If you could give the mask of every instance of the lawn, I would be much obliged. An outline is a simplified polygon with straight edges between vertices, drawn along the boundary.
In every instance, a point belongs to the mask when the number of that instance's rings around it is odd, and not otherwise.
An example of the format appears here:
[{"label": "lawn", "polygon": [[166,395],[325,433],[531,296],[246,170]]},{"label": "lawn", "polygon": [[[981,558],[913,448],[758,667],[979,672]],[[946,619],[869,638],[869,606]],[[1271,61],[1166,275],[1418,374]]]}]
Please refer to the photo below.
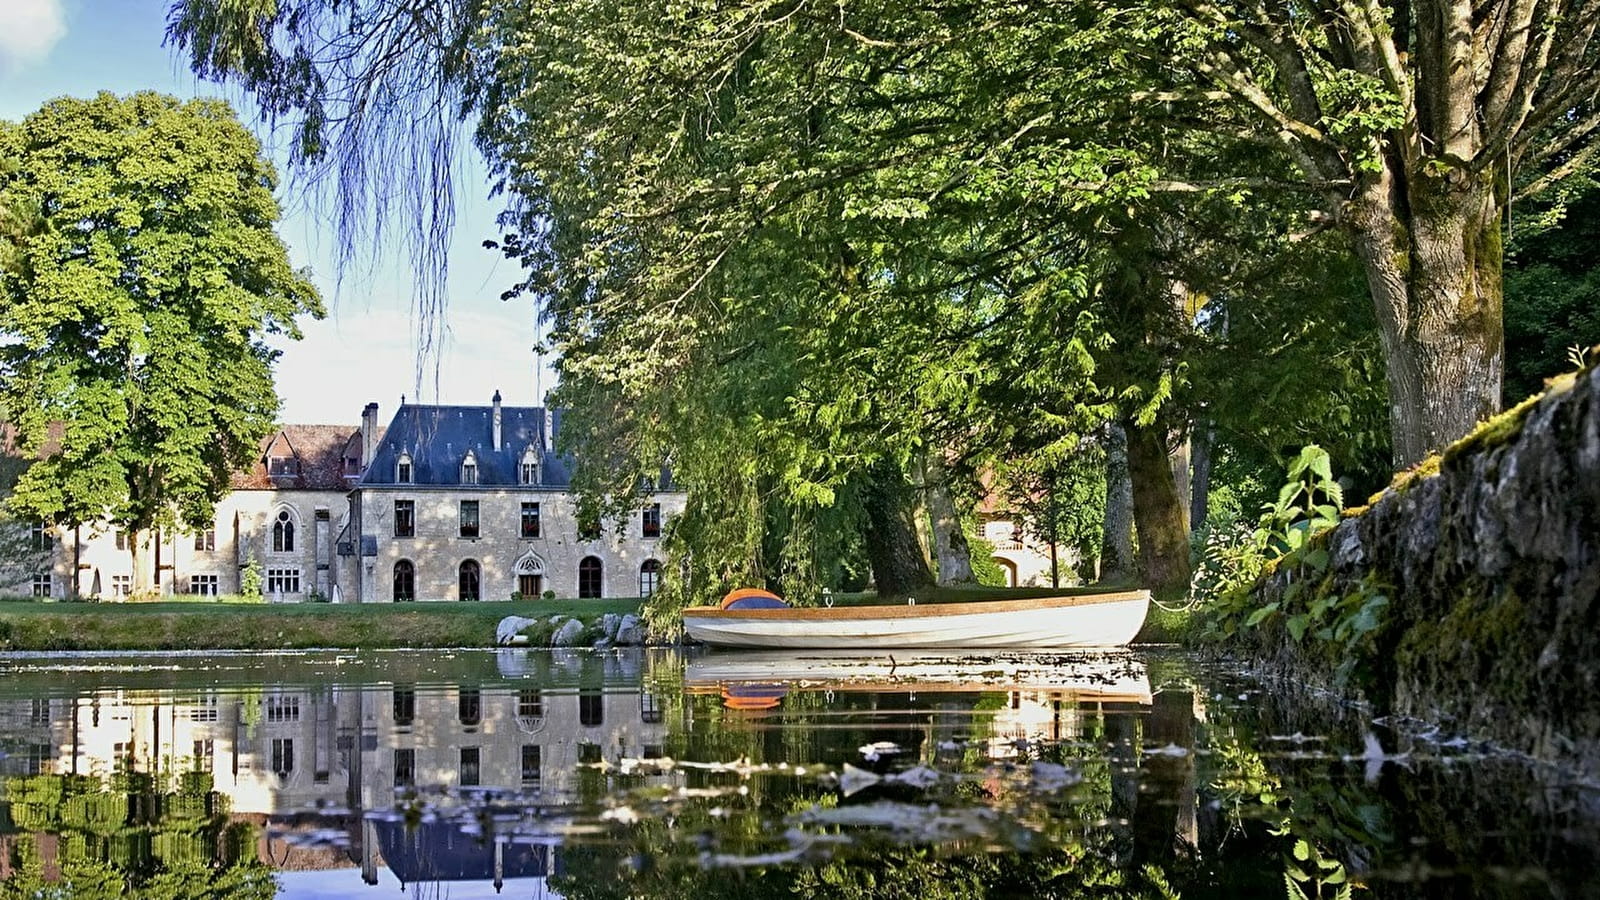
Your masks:
[{"label": "lawn", "polygon": [[496,623],[505,615],[544,618],[560,614],[592,621],[607,613],[627,614],[639,611],[640,598],[461,603],[345,604],[308,603],[286,604],[200,602],[114,603],[37,602],[30,600],[0,601],[0,650],[114,650],[372,648],[418,647],[423,648],[491,646]]}]

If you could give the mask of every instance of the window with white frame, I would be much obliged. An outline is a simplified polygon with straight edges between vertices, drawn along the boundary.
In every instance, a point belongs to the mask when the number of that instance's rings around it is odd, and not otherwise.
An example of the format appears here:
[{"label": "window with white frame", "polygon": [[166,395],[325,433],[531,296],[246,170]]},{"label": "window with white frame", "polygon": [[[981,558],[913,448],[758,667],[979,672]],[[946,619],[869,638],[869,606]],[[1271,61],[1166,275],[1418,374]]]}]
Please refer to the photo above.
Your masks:
[{"label": "window with white frame", "polygon": [[411,457],[407,454],[401,454],[398,458],[396,464],[396,483],[407,484],[412,483],[413,479],[413,469]]},{"label": "window with white frame", "polygon": [[217,596],[219,592],[219,576],[215,574],[194,574],[189,577],[189,593],[195,595]]},{"label": "window with white frame", "polygon": [[131,575],[111,575],[112,597],[127,598],[131,593],[131,586],[132,582]]},{"label": "window with white frame", "polygon": [[539,458],[534,448],[530,446],[524,452],[519,463],[519,483],[525,485],[537,485],[539,481]]},{"label": "window with white frame", "polygon": [[662,567],[660,561],[653,559],[649,559],[642,564],[640,570],[640,597],[649,598],[655,593],[659,586]]},{"label": "window with white frame", "polygon": [[192,742],[193,748],[192,758],[193,762],[193,771],[202,772],[209,772],[213,770],[213,760],[215,752],[213,739],[197,739]]},{"label": "window with white frame", "polygon": [[267,568],[265,589],[268,595],[301,593],[301,569],[292,567]]},{"label": "window with white frame", "polygon": [[464,485],[478,485],[478,468],[475,456],[470,450],[462,461],[460,469],[460,483]]},{"label": "window with white frame", "polygon": [[300,699],[297,695],[273,694],[266,698],[266,714],[268,723],[291,722],[300,721]]},{"label": "window with white frame", "polygon": [[199,551],[214,551],[216,548],[216,533],[214,528],[208,528],[195,534],[194,546],[194,550]]},{"label": "window with white frame", "polygon": [[117,529],[114,533],[114,538],[115,546],[118,551],[125,551],[129,549],[129,538],[127,532],[121,529]]},{"label": "window with white frame", "polygon": [[53,596],[53,580],[51,574],[46,573],[35,575],[32,580],[32,596],[37,597],[49,597]]},{"label": "window with white frame", "polygon": [[36,552],[49,551],[49,532],[47,526],[41,522],[33,522],[30,527],[30,549]]}]

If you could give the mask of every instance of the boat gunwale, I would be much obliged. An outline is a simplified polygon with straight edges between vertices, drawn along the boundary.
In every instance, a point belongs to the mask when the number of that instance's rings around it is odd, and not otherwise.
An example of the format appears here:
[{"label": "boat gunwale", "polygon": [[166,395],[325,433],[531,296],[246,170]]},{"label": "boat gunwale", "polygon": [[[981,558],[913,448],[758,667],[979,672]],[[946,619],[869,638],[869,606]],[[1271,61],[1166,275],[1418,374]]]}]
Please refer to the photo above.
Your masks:
[{"label": "boat gunwale", "polygon": [[970,601],[925,604],[763,608],[753,609],[724,609],[717,607],[693,607],[685,609],[682,614],[684,618],[749,620],[808,621],[920,618],[942,616],[999,614],[1047,609],[1057,609],[1137,601],[1149,601],[1151,597],[1149,590],[1140,590],[1008,600]]}]

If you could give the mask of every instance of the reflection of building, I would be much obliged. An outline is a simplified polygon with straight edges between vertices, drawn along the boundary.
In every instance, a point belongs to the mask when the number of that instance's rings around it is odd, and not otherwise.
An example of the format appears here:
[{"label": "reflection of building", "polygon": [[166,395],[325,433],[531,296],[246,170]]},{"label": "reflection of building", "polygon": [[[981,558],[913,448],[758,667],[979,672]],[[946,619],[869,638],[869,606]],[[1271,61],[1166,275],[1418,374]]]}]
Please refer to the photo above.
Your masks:
[{"label": "reflection of building", "polygon": [[[665,522],[682,510],[685,499],[664,474],[651,497],[622,521],[581,521],[571,486],[572,462],[553,450],[561,412],[541,407],[503,407],[498,391],[489,406],[401,406],[387,429],[379,425],[378,404],[367,404],[359,426],[284,425],[264,440],[250,469],[233,477],[233,489],[217,504],[213,527],[198,534],[142,534],[139,548],[130,547],[132,537],[109,527],[64,528],[36,525],[16,541],[39,558],[27,561],[32,573],[2,592],[61,597],[77,594],[118,600],[135,591],[134,553],[163,593],[235,594],[252,578],[271,599],[364,602],[400,600],[500,600],[552,591],[563,597],[632,597],[652,594],[663,574],[659,543]],[[17,463],[12,431],[0,427],[0,458]]]},{"label": "reflection of building", "polygon": [[[541,878],[560,867],[549,851],[555,842],[481,842],[464,835],[457,825],[411,829],[398,817],[366,816],[366,811],[388,809],[414,789],[447,789],[429,803],[446,810],[459,802],[461,789],[502,789],[542,802],[563,803],[576,797],[582,764],[659,754],[667,732],[654,696],[637,688],[547,689],[499,686],[268,688],[198,693],[103,691],[74,698],[0,701],[0,775],[109,775],[124,770],[159,776],[204,770],[236,819],[267,824],[273,832],[296,833],[299,812],[313,811],[317,829],[335,828],[349,832],[349,855],[300,849],[282,837],[263,839],[258,852],[268,862],[304,870],[360,866],[368,883],[377,883],[384,865],[399,881]],[[0,795],[0,825],[9,821],[7,799]]]}]

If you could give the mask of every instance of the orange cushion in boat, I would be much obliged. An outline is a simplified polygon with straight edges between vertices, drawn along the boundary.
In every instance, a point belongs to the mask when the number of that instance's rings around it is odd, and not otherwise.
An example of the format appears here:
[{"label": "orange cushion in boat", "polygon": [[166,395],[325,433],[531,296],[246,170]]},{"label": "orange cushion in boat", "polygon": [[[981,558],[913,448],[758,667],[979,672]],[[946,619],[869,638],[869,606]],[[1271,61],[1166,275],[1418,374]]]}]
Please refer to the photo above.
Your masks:
[{"label": "orange cushion in boat", "polygon": [[787,605],[775,594],[765,589],[744,588],[731,591],[725,596],[719,608],[726,609],[732,608],[737,601],[749,598],[755,598],[770,599],[780,606]]}]

